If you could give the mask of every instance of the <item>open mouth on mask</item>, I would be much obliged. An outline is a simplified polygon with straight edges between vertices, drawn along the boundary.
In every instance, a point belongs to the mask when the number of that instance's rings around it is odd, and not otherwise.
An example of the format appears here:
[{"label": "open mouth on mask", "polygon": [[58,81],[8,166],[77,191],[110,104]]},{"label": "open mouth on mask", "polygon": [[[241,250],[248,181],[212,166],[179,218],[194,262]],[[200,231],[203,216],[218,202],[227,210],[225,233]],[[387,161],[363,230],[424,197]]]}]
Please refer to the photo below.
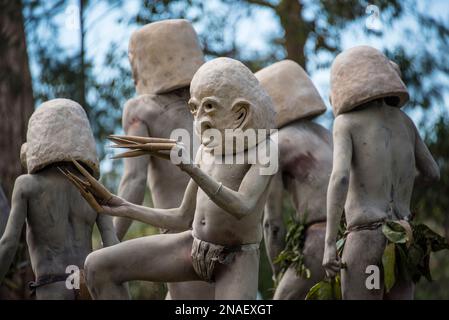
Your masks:
[{"label": "open mouth on mask", "polygon": [[201,122],[201,127],[200,125],[201,130],[201,134],[203,134],[208,130],[212,129],[212,126],[210,122],[208,121],[205,121]]},{"label": "open mouth on mask", "polygon": [[216,130],[214,130],[210,121],[203,121],[198,125],[197,126],[197,132],[200,135],[202,144],[206,146],[211,144],[214,140],[216,137],[213,135],[216,134]]}]

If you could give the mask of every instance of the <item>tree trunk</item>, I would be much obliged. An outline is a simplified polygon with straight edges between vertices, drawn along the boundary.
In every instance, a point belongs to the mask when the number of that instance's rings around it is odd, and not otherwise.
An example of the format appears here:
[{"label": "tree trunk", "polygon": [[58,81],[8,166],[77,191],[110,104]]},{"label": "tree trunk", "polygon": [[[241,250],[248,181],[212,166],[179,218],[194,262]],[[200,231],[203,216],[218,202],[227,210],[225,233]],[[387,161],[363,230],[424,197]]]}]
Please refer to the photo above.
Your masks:
[{"label": "tree trunk", "polygon": [[[20,149],[23,142],[25,143],[28,120],[34,109],[32,86],[27,51],[21,1],[0,0],[0,134],[0,184],[4,191],[9,202],[10,201],[15,179],[23,172],[20,161]],[[24,234],[17,252],[15,261],[0,287],[0,299],[20,299],[29,298],[29,291],[26,284],[33,278],[26,247]]]},{"label": "tree trunk", "polygon": [[0,129],[0,182],[8,201],[11,197],[15,179],[23,172],[20,161],[20,149],[22,144],[26,139],[26,133],[28,120],[33,111],[33,94],[27,53],[21,1],[16,1],[0,0],[0,120],[1,124]]},{"label": "tree trunk", "polygon": [[80,64],[80,79],[79,77],[80,85],[80,100],[79,102],[83,108],[85,108],[87,113],[86,96],[86,78],[85,55],[85,22],[84,15],[86,0],[79,0],[79,12],[80,34],[80,50],[79,54]]},{"label": "tree trunk", "polygon": [[9,209],[8,201],[2,190],[1,185],[0,187],[0,238],[2,237],[6,226],[9,214],[10,208]]},{"label": "tree trunk", "polygon": [[276,12],[280,19],[281,25],[285,33],[284,38],[284,45],[287,54],[287,58],[295,61],[300,64],[304,68],[306,68],[306,60],[304,52],[304,48],[310,31],[307,22],[304,21],[302,17],[302,11],[303,7],[299,0],[281,0],[279,4],[276,7]]}]

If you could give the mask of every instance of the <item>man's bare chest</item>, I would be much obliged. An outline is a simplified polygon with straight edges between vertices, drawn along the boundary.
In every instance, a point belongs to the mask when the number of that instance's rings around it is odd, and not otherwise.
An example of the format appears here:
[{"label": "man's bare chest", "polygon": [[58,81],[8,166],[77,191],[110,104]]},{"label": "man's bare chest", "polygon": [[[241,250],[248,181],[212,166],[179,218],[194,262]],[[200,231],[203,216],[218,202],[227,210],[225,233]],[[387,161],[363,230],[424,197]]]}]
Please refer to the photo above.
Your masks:
[{"label": "man's bare chest", "polygon": [[228,163],[224,160],[218,160],[212,156],[208,155],[202,158],[199,164],[201,169],[208,175],[220,182],[227,187],[232,189],[237,190],[249,169],[251,165],[247,164]]}]

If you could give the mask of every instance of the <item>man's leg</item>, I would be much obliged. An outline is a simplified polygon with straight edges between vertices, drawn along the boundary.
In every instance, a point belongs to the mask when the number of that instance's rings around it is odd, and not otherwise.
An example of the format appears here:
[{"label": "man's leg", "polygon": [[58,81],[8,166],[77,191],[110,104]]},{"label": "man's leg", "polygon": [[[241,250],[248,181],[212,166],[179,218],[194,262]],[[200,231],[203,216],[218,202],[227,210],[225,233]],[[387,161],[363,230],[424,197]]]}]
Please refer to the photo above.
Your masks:
[{"label": "man's leg", "polygon": [[289,268],[283,276],[276,289],[273,299],[276,300],[303,300],[306,296],[312,286],[321,281],[325,276],[325,272],[322,263],[324,251],[325,226],[312,226],[307,230],[303,253],[305,257],[305,266],[311,271],[311,277],[307,279],[304,277],[297,276],[295,268]]},{"label": "man's leg", "polygon": [[229,300],[235,299],[238,300],[255,300],[257,295],[258,283],[259,259],[259,250],[252,250],[250,251],[243,251],[237,253],[233,262],[228,265],[224,265],[217,263],[215,271],[215,299],[220,300],[220,299]]},{"label": "man's leg", "polygon": [[129,240],[116,245],[98,250],[88,255],[85,264],[85,269],[89,291],[94,299],[129,299],[129,294],[125,282],[133,280],[143,280],[157,282],[169,282],[199,280],[192,266],[190,254],[192,243],[192,238],[190,230],[178,234],[156,235]]},{"label": "man's leg", "polygon": [[39,300],[75,300],[75,294],[73,289],[67,289],[65,281],[60,281],[53,283],[49,284],[36,288],[36,299]]},{"label": "man's leg", "polygon": [[190,281],[186,282],[169,283],[167,284],[169,293],[168,291],[166,299],[167,300],[213,300],[215,293],[215,288],[214,284],[203,281]]},{"label": "man's leg", "polygon": [[284,274],[281,279],[277,287],[272,300],[299,300],[304,299],[302,292],[306,291],[307,284],[306,283],[307,279],[301,277],[296,274],[296,270],[291,266]]},{"label": "man's leg", "polygon": [[[342,262],[346,264],[346,268],[341,271],[342,294],[344,300],[369,300],[382,299],[384,290],[383,282],[382,261],[382,257],[386,242],[386,240],[380,228],[373,230],[363,230],[351,232],[347,237],[342,258]],[[369,265],[378,266],[378,277],[379,289],[368,289],[366,285],[366,279],[373,274],[366,272]]]}]

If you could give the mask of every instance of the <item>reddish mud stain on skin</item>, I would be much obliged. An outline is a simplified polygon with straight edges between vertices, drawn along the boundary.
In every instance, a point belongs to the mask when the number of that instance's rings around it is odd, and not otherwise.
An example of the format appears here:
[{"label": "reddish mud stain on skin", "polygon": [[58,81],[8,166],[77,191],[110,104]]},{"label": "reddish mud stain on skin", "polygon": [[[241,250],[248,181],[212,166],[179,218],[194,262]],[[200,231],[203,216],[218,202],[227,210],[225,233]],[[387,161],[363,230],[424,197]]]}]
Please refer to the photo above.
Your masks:
[{"label": "reddish mud stain on skin", "polygon": [[137,124],[141,123],[142,121],[141,119],[137,117],[134,117],[128,121],[128,126],[130,127]]},{"label": "reddish mud stain on skin", "polygon": [[311,170],[315,167],[316,159],[309,150],[306,154],[300,154],[293,157],[286,162],[284,166],[284,171],[286,175],[290,178],[294,178],[299,180],[303,180],[307,178]]}]

